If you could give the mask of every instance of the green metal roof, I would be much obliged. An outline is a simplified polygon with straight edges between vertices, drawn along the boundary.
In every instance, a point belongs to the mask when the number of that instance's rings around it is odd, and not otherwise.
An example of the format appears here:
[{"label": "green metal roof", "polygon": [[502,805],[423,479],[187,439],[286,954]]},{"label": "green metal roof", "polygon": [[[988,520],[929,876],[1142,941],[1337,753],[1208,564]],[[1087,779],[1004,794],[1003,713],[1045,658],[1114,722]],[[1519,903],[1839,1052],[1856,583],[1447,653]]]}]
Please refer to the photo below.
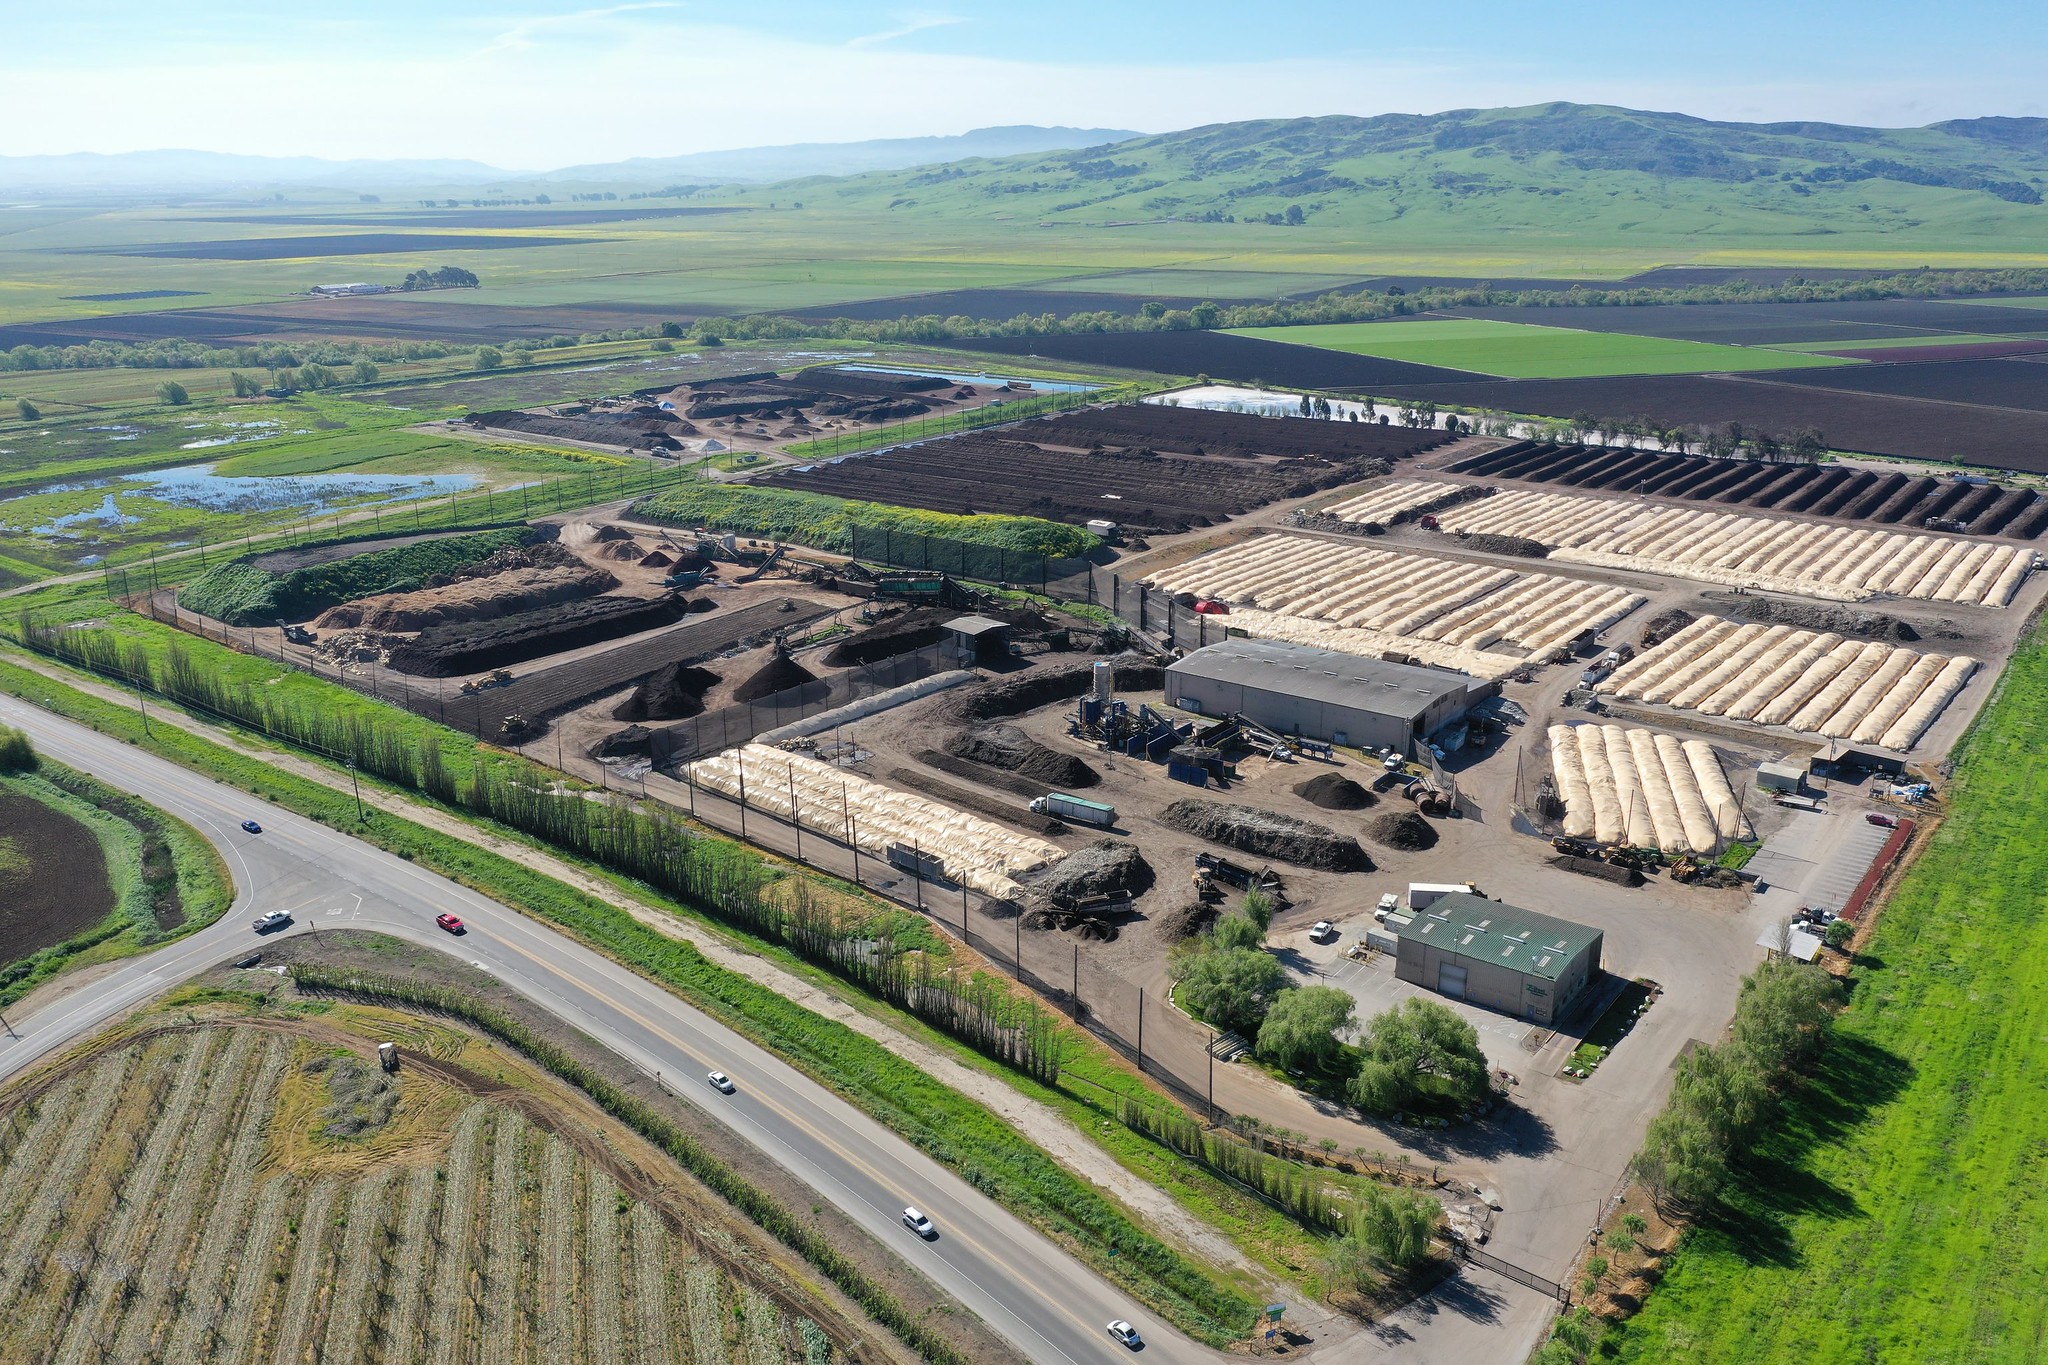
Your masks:
[{"label": "green metal roof", "polygon": [[1438,950],[1506,966],[1528,975],[1555,982],[1571,962],[1603,935],[1599,930],[1465,893],[1450,893],[1438,899],[1404,925],[1394,925],[1397,938],[1433,944]]}]

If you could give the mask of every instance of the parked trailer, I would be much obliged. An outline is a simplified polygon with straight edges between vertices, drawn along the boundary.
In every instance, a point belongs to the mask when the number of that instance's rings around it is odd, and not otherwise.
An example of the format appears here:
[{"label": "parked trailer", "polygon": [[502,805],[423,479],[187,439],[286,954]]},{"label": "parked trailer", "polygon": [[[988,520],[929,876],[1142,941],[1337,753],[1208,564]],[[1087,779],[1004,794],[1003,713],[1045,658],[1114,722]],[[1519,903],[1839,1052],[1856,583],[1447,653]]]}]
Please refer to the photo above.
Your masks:
[{"label": "parked trailer", "polygon": [[1101,828],[1110,828],[1116,823],[1117,813],[1113,806],[1057,792],[1030,800],[1029,809],[1033,813]]},{"label": "parked trailer", "polygon": [[1455,893],[1477,895],[1476,887],[1471,884],[1439,884],[1411,883],[1408,887],[1408,908],[1413,911],[1421,911],[1446,895]]}]

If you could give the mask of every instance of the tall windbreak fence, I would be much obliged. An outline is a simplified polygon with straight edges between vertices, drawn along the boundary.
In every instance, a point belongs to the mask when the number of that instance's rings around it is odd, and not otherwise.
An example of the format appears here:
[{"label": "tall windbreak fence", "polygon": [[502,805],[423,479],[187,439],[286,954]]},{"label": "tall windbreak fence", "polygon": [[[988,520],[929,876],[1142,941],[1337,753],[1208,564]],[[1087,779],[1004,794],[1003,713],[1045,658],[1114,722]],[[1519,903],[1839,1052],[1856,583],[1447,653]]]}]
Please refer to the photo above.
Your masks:
[{"label": "tall windbreak fence", "polygon": [[957,579],[1015,588],[1070,601],[1096,602],[1096,567],[1090,560],[1080,557],[1056,557],[1034,552],[921,533],[850,527],[850,558],[866,564],[950,575]]},{"label": "tall windbreak fence", "polygon": [[652,731],[649,756],[657,767],[709,755],[753,740],[757,735],[925,678],[957,666],[943,646],[935,645],[840,672],[748,702],[734,703]]}]

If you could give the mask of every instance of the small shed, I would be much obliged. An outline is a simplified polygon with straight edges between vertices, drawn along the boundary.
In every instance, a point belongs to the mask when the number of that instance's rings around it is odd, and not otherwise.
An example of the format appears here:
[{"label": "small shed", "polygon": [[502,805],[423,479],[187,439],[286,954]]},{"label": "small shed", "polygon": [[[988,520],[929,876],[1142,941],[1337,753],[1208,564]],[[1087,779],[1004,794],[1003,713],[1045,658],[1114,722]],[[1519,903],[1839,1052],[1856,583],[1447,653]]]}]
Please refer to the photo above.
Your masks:
[{"label": "small shed", "polygon": [[964,664],[990,665],[1005,659],[1009,656],[1009,627],[1005,622],[981,615],[968,615],[946,622],[943,649],[952,658]]},{"label": "small shed", "polygon": [[1784,956],[1800,962],[1811,963],[1818,959],[1824,940],[1804,927],[1792,926],[1783,930],[1778,926],[1767,928],[1757,941],[1757,946],[1764,948],[1768,957]]},{"label": "small shed", "polygon": [[1802,790],[1809,771],[1804,764],[1782,761],[1761,763],[1758,770],[1758,785],[1764,789],[1786,793],[1797,793]]}]

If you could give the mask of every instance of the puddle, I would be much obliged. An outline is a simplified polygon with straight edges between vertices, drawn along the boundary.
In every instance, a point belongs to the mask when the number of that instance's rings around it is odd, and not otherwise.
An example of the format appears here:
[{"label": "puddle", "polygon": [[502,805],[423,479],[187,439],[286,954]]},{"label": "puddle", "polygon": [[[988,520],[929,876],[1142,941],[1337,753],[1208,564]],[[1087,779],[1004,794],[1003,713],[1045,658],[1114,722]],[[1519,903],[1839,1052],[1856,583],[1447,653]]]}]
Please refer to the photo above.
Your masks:
[{"label": "puddle", "polygon": [[105,480],[65,485],[44,491],[107,491],[100,505],[58,516],[30,529],[37,534],[60,534],[79,528],[108,528],[135,524],[144,518],[124,513],[119,501],[127,496],[143,497],[181,507],[238,515],[286,511],[313,517],[336,510],[467,491],[479,485],[475,475],[385,475],[340,473],[299,476],[227,476],[216,473],[213,464],[199,464]]}]

